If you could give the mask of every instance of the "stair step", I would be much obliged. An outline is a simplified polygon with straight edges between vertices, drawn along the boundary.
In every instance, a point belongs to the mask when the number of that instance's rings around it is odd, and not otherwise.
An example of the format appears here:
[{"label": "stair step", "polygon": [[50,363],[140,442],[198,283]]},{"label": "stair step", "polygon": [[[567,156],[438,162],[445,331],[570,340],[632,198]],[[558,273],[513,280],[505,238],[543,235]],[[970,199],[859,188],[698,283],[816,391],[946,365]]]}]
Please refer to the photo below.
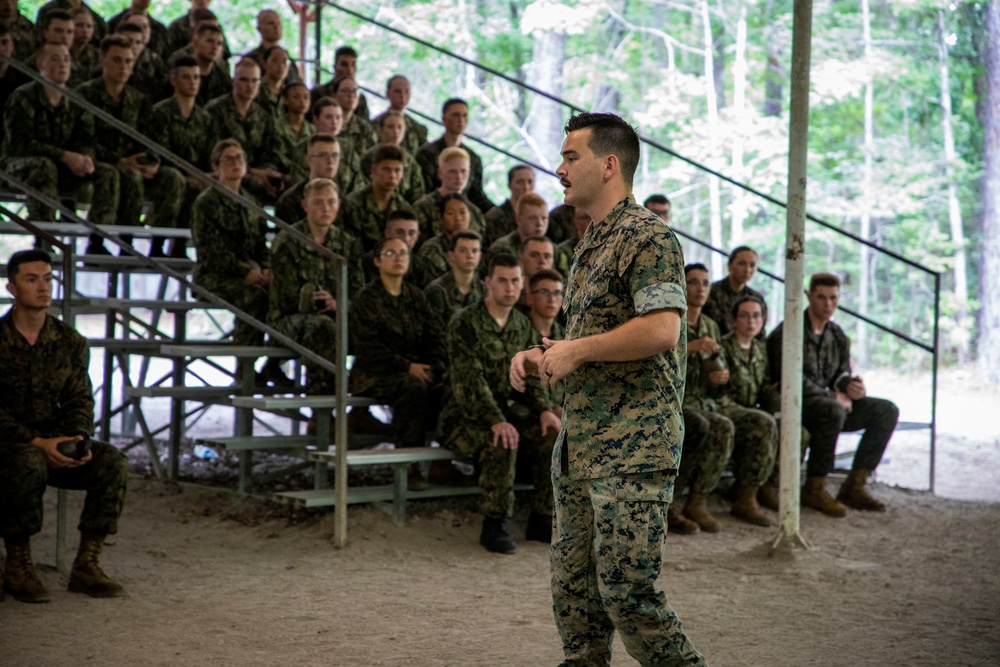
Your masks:
[{"label": "stair step", "polygon": [[[407,464],[422,461],[443,460],[450,460],[456,457],[450,450],[434,447],[410,447],[380,450],[364,450],[347,452],[347,465]],[[309,453],[309,460],[319,461],[336,462],[336,451],[318,451]]]},{"label": "stair step", "polygon": [[[312,395],[310,396],[276,396],[272,397],[246,396],[238,396],[233,398],[233,406],[240,408],[275,410],[283,410],[300,408],[331,409],[337,407],[337,397],[330,395]],[[366,406],[375,404],[374,399],[358,396],[347,396],[345,405],[352,406]]]},{"label": "stair step", "polygon": [[198,443],[211,447],[218,447],[233,451],[279,450],[284,449],[301,449],[312,446],[317,446],[318,442],[317,436],[253,436],[209,437],[196,439]]},{"label": "stair step", "polygon": [[292,358],[298,355],[285,348],[269,346],[240,346],[221,341],[217,343],[204,343],[192,345],[182,344],[165,344],[161,345],[158,356],[177,358],[185,357],[192,358],[218,357],[257,358],[265,356],[271,358]]}]

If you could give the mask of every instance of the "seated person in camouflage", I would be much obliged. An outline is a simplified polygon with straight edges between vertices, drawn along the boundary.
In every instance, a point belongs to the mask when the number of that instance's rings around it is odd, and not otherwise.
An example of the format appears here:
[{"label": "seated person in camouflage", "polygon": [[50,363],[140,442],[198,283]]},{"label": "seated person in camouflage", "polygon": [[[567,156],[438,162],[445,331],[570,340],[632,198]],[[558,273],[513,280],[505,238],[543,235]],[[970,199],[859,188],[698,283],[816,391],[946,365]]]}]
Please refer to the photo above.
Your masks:
[{"label": "seated person in camouflage", "polygon": [[[336,49],[335,54],[333,79],[325,84],[315,87],[311,92],[314,101],[327,96],[333,97],[335,93],[334,84],[339,80],[345,78],[356,79],[358,54],[351,46],[343,46]],[[360,94],[353,114],[365,120],[369,120],[370,116],[366,98]]]},{"label": "seated person in camouflage", "polygon": [[[389,213],[384,230],[384,238],[397,238],[404,241],[409,252],[408,261],[409,267],[403,279],[408,283],[422,289],[434,278],[441,274],[433,272],[425,260],[413,251],[419,237],[419,226],[412,212],[405,210],[397,210]],[[379,278],[379,269],[375,262],[378,252],[374,249],[366,254],[363,261],[366,283]]]},{"label": "seated person in camouflage", "polygon": [[281,105],[283,112],[274,121],[276,145],[275,152],[279,170],[288,175],[298,168],[296,163],[303,158],[299,153],[299,146],[307,145],[308,138],[315,133],[315,127],[307,118],[310,101],[308,88],[302,82],[290,82],[285,85],[281,94]]},{"label": "seated person in camouflage", "polygon": [[[68,100],[54,87],[35,81],[19,88],[10,95],[4,112],[5,144],[2,152],[7,172],[55,200],[62,193],[74,193],[78,209],[86,208],[94,201],[88,220],[102,224],[115,223],[119,183],[117,170],[95,160],[95,128],[93,116]],[[36,66],[43,77],[54,84],[65,85],[69,77],[70,57],[66,45],[45,44],[40,47],[35,60]],[[54,221],[54,211],[29,197],[27,204],[29,216],[34,221]]]},{"label": "seated person in camouflage", "polygon": [[777,511],[778,488],[768,482],[772,475],[778,448],[778,431],[774,417],[759,406],[770,407],[769,398],[773,393],[765,344],[755,337],[763,325],[763,303],[755,296],[739,297],[733,307],[735,329],[721,338],[721,356],[729,372],[729,381],[719,388],[719,412],[733,422],[735,431],[732,459],[733,463],[735,496],[731,514],[735,517],[756,525],[770,526],[771,522],[758,503],[759,496],[764,506]]},{"label": "seated person in camouflage", "polygon": [[[763,294],[749,287],[748,283],[752,280],[757,268],[757,252],[746,246],[739,246],[730,253],[728,260],[728,276],[713,283],[704,311],[716,321],[723,335],[733,330],[734,324],[732,313],[732,306],[740,296],[756,296],[764,305],[764,322],[766,326],[767,310]],[[763,326],[758,336],[762,342],[765,338]]]},{"label": "seated person in camouflage", "polygon": [[[207,173],[211,171],[208,157],[211,151],[210,137],[211,127],[211,118],[205,110],[196,104],[201,75],[196,60],[188,55],[175,58],[170,74],[170,83],[174,90],[173,96],[154,105],[151,110],[149,137],[197,169]],[[184,194],[176,221],[178,227],[189,227],[193,202],[206,186],[203,182],[167,162],[160,167],[161,171],[178,171],[184,180]],[[176,257],[186,257],[186,239],[174,239],[169,256]],[[151,257],[164,257],[164,238],[155,236],[152,241]],[[163,227],[163,219],[156,219],[157,225]]]},{"label": "seated person in camouflage", "polygon": [[92,65],[89,69],[74,59],[73,46],[75,35],[75,25],[70,12],[62,9],[57,9],[46,13],[43,22],[39,24],[39,40],[41,44],[47,44],[64,45],[69,49],[72,62],[70,76],[66,85],[70,87],[74,87],[92,78]]},{"label": "seated person in camouflage", "polygon": [[371,184],[356,191],[346,197],[339,218],[339,224],[346,230],[360,240],[365,250],[370,252],[384,235],[384,225],[388,213],[397,210],[410,210],[410,204],[398,193],[398,187],[402,179],[403,167],[403,151],[395,146],[381,146],[372,157]]},{"label": "seated person in camouflage", "polygon": [[459,311],[480,301],[485,297],[485,283],[478,275],[478,269],[481,258],[481,238],[474,232],[466,230],[457,233],[450,239],[447,258],[450,269],[447,273],[431,281],[425,289],[425,294],[431,306],[439,315],[443,323],[448,324],[453,316]]},{"label": "seated person in camouflage", "polygon": [[[801,494],[801,505],[834,517],[845,517],[848,508],[882,512],[887,507],[865,489],[868,478],[878,465],[898,422],[899,409],[892,401],[868,396],[863,380],[853,373],[850,356],[850,342],[842,328],[832,320],[839,304],[840,279],[832,273],[818,273],[811,277],[807,294],[809,304],[805,313],[804,330],[802,424],[809,433],[809,451],[805,484]],[[835,499],[826,491],[826,477],[834,468],[837,439],[840,433],[865,430],[854,456],[851,470]],[[773,379],[780,380],[783,345],[782,337],[783,325],[779,325],[766,340]]]},{"label": "seated person in camouflage", "polygon": [[[197,34],[199,25],[204,21],[213,21],[216,26],[220,25],[217,17],[208,7],[211,0],[192,0],[192,8],[183,16],[170,23],[167,28],[166,43],[162,55],[168,63],[178,55],[193,55],[189,53],[179,53],[190,47],[194,38]],[[221,66],[228,71],[227,63],[232,54],[227,42],[223,36],[219,54],[215,58]]]},{"label": "seated person in camouflage", "polygon": [[205,106],[212,100],[231,92],[233,88],[233,83],[228,70],[228,66],[220,62],[225,40],[222,30],[217,24],[210,21],[206,21],[199,24],[194,31],[194,36],[191,42],[191,54],[181,53],[170,56],[168,63],[182,55],[192,55],[197,62],[201,75],[201,84],[197,99],[198,105]]},{"label": "seated person in camouflage", "polygon": [[[12,93],[19,87],[31,81],[29,77],[11,65],[8,60],[0,58],[0,111],[4,108]],[[0,22],[0,55],[7,57],[15,56],[17,45],[15,41],[16,36],[5,23]],[[2,147],[4,134],[3,123],[0,121],[0,147]]]},{"label": "seated person in camouflage", "polygon": [[[574,207],[570,207],[573,213],[572,224],[573,227],[572,234],[557,244],[556,249],[566,258],[567,262],[571,265],[579,239],[583,238],[591,222],[591,216],[585,211]],[[553,226],[553,218],[550,210],[550,232]]]},{"label": "seated person in camouflage", "polygon": [[[129,85],[134,87],[147,96],[151,103],[155,103],[170,95],[169,87],[163,85],[168,76],[168,70],[166,65],[158,54],[147,47],[148,31],[148,18],[140,14],[120,22],[114,34],[120,34],[129,38],[135,57],[135,62],[132,76],[129,81]],[[147,26],[146,30],[143,29],[143,24]]]},{"label": "seated person in camouflage", "polygon": [[415,203],[413,209],[421,225],[421,236],[426,240],[441,232],[441,199],[447,195],[460,195],[467,204],[470,212],[470,221],[469,228],[482,236],[485,232],[485,216],[463,193],[467,186],[469,177],[469,154],[462,148],[450,147],[441,152],[438,158],[438,166],[439,184]]},{"label": "seated person in camouflage", "polygon": [[484,300],[459,312],[447,326],[447,339],[450,361],[438,430],[441,444],[461,457],[474,463],[479,471],[480,511],[485,515],[479,543],[493,553],[516,554],[516,545],[506,529],[506,518],[513,507],[516,458],[520,447],[547,461],[551,460],[552,446],[561,424],[546,400],[538,378],[529,379],[520,404],[529,406],[528,417],[515,415],[511,408],[514,392],[509,376],[510,359],[531,344],[531,325],[529,319],[514,308],[522,290],[522,271],[515,257],[500,254],[492,259],[486,280],[487,295]]},{"label": "seated person in camouflage", "polygon": [[336,99],[344,114],[343,125],[340,136],[351,142],[352,147],[361,154],[378,144],[378,137],[371,123],[365,118],[357,114],[356,110],[359,103],[358,86],[352,75],[334,79],[331,85],[332,96]]},{"label": "seated person in camouflage", "polygon": [[732,421],[721,414],[716,400],[721,386],[729,381],[729,371],[725,369],[706,370],[703,366],[709,359],[718,359],[720,351],[718,325],[702,312],[709,290],[709,276],[705,265],[695,263],[685,266],[687,293],[687,367],[683,405],[685,429],[680,468],[678,472],[676,491],[681,492],[686,486],[691,487],[683,511],[673,502],[668,509],[668,529],[679,534],[692,534],[700,529],[707,532],[718,532],[721,527],[706,505],[708,497],[718,484],[732,453],[734,444],[734,426]]},{"label": "seated person in camouflage", "polygon": [[[156,226],[176,229],[185,187],[184,179],[176,169],[160,170],[159,157],[148,153],[143,146],[98,118],[95,122],[96,134],[96,159],[117,169],[119,176],[119,191],[117,221],[120,225],[139,226],[144,199],[152,200]],[[76,91],[86,100],[133,129],[137,129],[151,116],[151,105],[147,97],[128,84],[134,62],[134,55],[129,40],[121,35],[116,34],[105,37],[100,46],[102,77],[82,84]],[[87,254],[108,254],[100,236],[92,235],[88,247]],[[130,242],[130,237],[122,236],[123,240]]]},{"label": "seated person in camouflage", "polygon": [[[403,114],[405,129],[402,146],[411,156],[415,156],[417,152],[427,142],[428,128],[417,121],[410,115],[405,113],[410,100],[410,83],[405,76],[397,74],[389,78],[387,85],[386,96],[390,105],[389,109],[373,119],[373,123],[378,123],[388,111],[395,111]],[[425,186],[421,182],[422,191]],[[423,174],[421,170],[420,175],[422,180]]]},{"label": "seated person in camouflage", "polygon": [[491,209],[485,214],[486,230],[485,240],[487,247],[501,237],[516,230],[516,217],[515,208],[518,199],[525,194],[534,191],[534,183],[535,177],[533,169],[526,165],[516,165],[508,171],[508,187],[511,195],[501,204]]},{"label": "seated person in camouflage", "polygon": [[260,67],[254,59],[244,58],[239,61],[234,70],[233,86],[230,93],[216,98],[206,105],[206,110],[212,118],[212,136],[215,141],[232,138],[239,142],[246,152],[248,161],[248,172],[244,187],[266,202],[274,202],[284,188],[283,174],[277,170],[276,142],[273,117],[262,107],[254,103],[259,91],[260,79]]},{"label": "seated person in camouflage", "polygon": [[[547,205],[543,198],[532,192],[524,195],[518,199],[515,218],[516,224],[515,230],[501,237],[490,246],[486,252],[487,261],[493,255],[505,253],[520,256],[523,245],[528,238],[547,235],[549,223]],[[558,255],[553,245],[553,267],[561,273],[568,273],[570,260],[559,251]]]},{"label": "seated person in camouflage", "polygon": [[[335,178],[339,191],[343,197],[369,184],[368,177],[369,172],[362,172],[360,166],[360,153],[353,148],[350,141],[342,141],[338,138],[340,146],[340,154],[339,167]],[[337,138],[343,127],[343,113],[337,101],[329,97],[323,97],[313,104],[312,111],[312,120],[317,133],[326,134]],[[307,168],[303,162],[295,166],[299,169]],[[297,154],[304,155],[305,151],[300,149]]]},{"label": "seated person in camouflage", "polygon": [[430,272],[437,276],[444,275],[448,270],[448,250],[451,246],[451,240],[456,234],[468,230],[471,217],[470,212],[471,207],[461,194],[454,193],[443,196],[439,203],[440,217],[442,221],[442,231],[419,247],[418,254],[426,264]]},{"label": "seated person in camouflage", "polygon": [[45,25],[47,15],[52,12],[69,11],[78,6],[84,7],[91,11],[92,16],[94,23],[94,33],[92,39],[92,43],[97,47],[100,42],[108,33],[108,27],[106,22],[101,16],[85,3],[79,0],[52,0],[40,7],[36,16],[35,24],[41,27]]},{"label": "seated person in camouflage", "polygon": [[167,41],[167,27],[161,22],[149,15],[148,10],[152,0],[132,0],[129,6],[108,20],[108,29],[114,31],[120,23],[135,17],[143,19],[145,37],[146,47],[158,55],[162,61],[170,53],[166,53]]},{"label": "seated person in camouflage", "polygon": [[663,221],[669,225],[672,219],[671,210],[671,205],[669,200],[665,195],[659,194],[653,194],[648,197],[642,205],[660,217]]},{"label": "seated person in camouflage", "polygon": [[[275,205],[275,216],[284,221],[290,223],[299,219],[302,214],[302,201],[305,197],[304,190],[309,181],[319,178],[335,180],[339,169],[341,156],[339,143],[333,135],[324,133],[315,133],[305,141],[306,151],[304,162],[308,169],[306,178],[299,181],[293,186],[282,193]],[[338,185],[338,199],[340,190]]]},{"label": "seated person in camouflage", "polygon": [[[270,256],[265,237],[265,229],[257,215],[213,187],[200,194],[193,204],[192,237],[198,255],[193,274],[195,284],[210,291],[258,320],[263,321],[268,313],[268,291],[271,280]],[[221,186],[256,203],[252,195],[240,187],[247,172],[245,152],[235,139],[227,139],[216,143],[211,154],[211,165]],[[264,344],[264,333],[237,317],[232,340],[237,346],[258,346]],[[280,369],[280,359],[270,359],[257,380],[284,386],[291,383]],[[239,378],[243,362],[236,371]]]},{"label": "seated person in camouflage", "polygon": [[[439,171],[440,163],[439,156],[448,148],[460,148],[466,151],[469,159],[469,174],[461,192],[466,195],[480,213],[484,214],[493,208],[494,204],[483,191],[483,168],[482,159],[463,142],[465,131],[468,125],[468,105],[463,99],[451,98],[442,105],[442,123],[446,131],[440,138],[423,146],[415,156],[422,169],[425,181],[425,190],[430,193],[440,187],[442,179]],[[474,225],[474,230],[481,234],[485,233],[485,220],[483,226]]]},{"label": "seated person in camouflage", "polygon": [[118,597],[124,588],[104,573],[98,562],[105,536],[117,533],[117,524],[124,502],[127,474],[126,458],[116,447],[96,441],[82,457],[67,455],[59,445],[72,446],[93,434],[93,399],[86,340],[68,325],[46,313],[52,302],[52,259],[42,250],[15,252],[7,266],[8,289],[15,305],[0,319],[0,465],[0,536],[5,541],[6,557],[2,589],[22,602],[48,602],[51,596],[35,572],[30,549],[30,537],[41,530],[45,486],[86,490],[86,498],[79,524],[81,540],[69,579],[69,590],[97,597]]},{"label": "seated person in camouflage", "polygon": [[37,47],[37,33],[35,25],[27,17],[20,13],[17,0],[0,0],[0,23],[6,26],[13,38],[15,47],[13,56],[29,65],[34,61],[34,53]]},{"label": "seated person in camouflage", "polygon": [[[245,53],[242,57],[250,57],[255,59],[266,72],[268,68],[267,63],[269,54],[273,53],[272,49],[279,48],[285,54],[287,82],[293,82],[302,81],[296,66],[288,67],[289,53],[279,45],[283,35],[283,23],[279,14],[271,9],[264,9],[257,14],[257,30],[261,37],[261,43],[253,49]],[[275,91],[280,91],[280,86]],[[282,79],[284,84],[285,75]]]},{"label": "seated person in camouflage", "polygon": [[[71,88],[91,78],[94,71],[99,65],[99,52],[97,47],[91,42],[94,30],[94,24],[93,17],[90,11],[84,7],[78,6],[69,12],[73,23],[73,37],[70,46],[70,53],[73,64],[73,70],[69,84]],[[54,15],[50,14],[50,19]]]},{"label": "seated person in camouflage", "polygon": [[[289,60],[287,52],[283,47],[273,46],[264,51],[260,57],[255,57],[261,67],[262,77],[258,94],[255,103],[262,106],[277,120],[283,116],[284,110],[282,103],[282,95],[285,84],[290,82],[288,77],[289,67]],[[248,54],[243,57],[253,57]]]},{"label": "seated person in camouflage", "polygon": [[[330,179],[318,178],[307,183],[301,204],[306,216],[275,237],[271,253],[272,271],[267,322],[272,327],[332,362],[336,362],[336,324],[333,318],[339,307],[335,296],[338,292],[339,270],[334,261],[296,235],[302,234],[348,261],[348,296],[355,296],[362,287],[360,247],[355,238],[334,224],[340,202],[335,184]],[[334,375],[307,361],[308,378],[306,394],[335,394]]]},{"label": "seated person in camouflage", "polygon": [[[414,159],[404,146],[403,142],[406,130],[403,113],[390,110],[383,114],[374,122],[379,138],[379,146],[390,145],[399,147],[404,156],[403,167],[403,179],[399,187],[399,192],[406,200],[412,204],[419,200],[425,193],[422,174]],[[361,168],[363,172],[370,173],[371,159],[378,147],[378,145],[365,152],[361,157]]]},{"label": "seated person in camouflage", "polygon": [[[369,397],[392,408],[393,440],[397,447],[421,447],[425,445],[427,431],[434,428],[440,408],[441,388],[448,361],[444,337],[444,325],[429,305],[422,291],[403,279],[408,270],[410,252],[403,240],[396,238],[383,238],[376,247],[375,262],[380,276],[366,285],[351,304],[350,313],[351,348],[356,360],[351,371],[352,392]],[[409,470],[410,489],[417,489],[426,486],[416,463]]]}]

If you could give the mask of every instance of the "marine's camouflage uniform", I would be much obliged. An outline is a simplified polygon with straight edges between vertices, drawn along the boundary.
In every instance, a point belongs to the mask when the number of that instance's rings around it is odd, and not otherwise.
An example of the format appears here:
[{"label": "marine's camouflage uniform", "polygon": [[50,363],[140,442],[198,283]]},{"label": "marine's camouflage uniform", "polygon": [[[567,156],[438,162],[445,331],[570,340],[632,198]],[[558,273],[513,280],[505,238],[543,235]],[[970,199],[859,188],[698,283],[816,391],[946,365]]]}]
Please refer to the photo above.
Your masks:
[{"label": "marine's camouflage uniform", "polygon": [[[415,155],[427,142],[428,131],[427,127],[413,119],[414,118],[405,112],[403,115],[404,120],[405,130],[402,146],[411,156]],[[372,125],[377,128],[378,124],[385,114],[384,112],[372,120]],[[418,171],[421,179],[423,178],[422,171]]]},{"label": "marine's camouflage uniform", "polygon": [[0,537],[16,540],[28,537],[42,530],[43,498],[46,485],[88,491],[78,528],[84,532],[102,535],[115,534],[125,498],[127,469],[125,456],[116,448],[105,443],[93,442],[91,462],[77,468],[49,469],[42,450],[28,443],[35,437],[92,435],[94,402],[89,374],[89,357],[86,340],[70,327],[49,315],[33,346],[14,328],[12,310],[0,319],[0,435]]},{"label": "marine's camouflage uniform", "polygon": [[[176,99],[172,97],[153,104],[150,120],[149,137],[203,172],[210,172],[209,158],[213,147],[211,143],[211,118],[205,110],[196,104],[187,118],[182,115]],[[203,183],[188,175],[177,167],[166,161],[160,167],[160,171],[176,171],[184,178],[185,186],[182,204],[176,222],[177,226],[191,228],[191,208],[195,199],[206,187]],[[165,221],[156,215],[154,221],[157,226],[165,226]]]},{"label": "marine's camouflage uniform", "polygon": [[[459,146],[469,154],[469,179],[463,193],[475,206],[482,215],[495,206],[483,190],[483,164],[481,158],[467,145],[462,142]],[[434,141],[426,143],[416,152],[415,157],[422,171],[425,183],[425,192],[432,193],[442,185],[438,176],[438,158],[446,147],[443,136]],[[482,235],[485,231],[485,223],[482,230],[476,230]]]},{"label": "marine's camouflage uniform", "polygon": [[385,224],[388,214],[397,210],[410,211],[410,205],[397,191],[393,191],[387,205],[384,210],[380,210],[374,196],[373,187],[369,185],[341,199],[342,203],[340,211],[338,215],[337,224],[358,239],[366,252],[372,250],[378,242],[384,236]]},{"label": "marine's camouflage uniform", "polygon": [[487,248],[499,238],[516,230],[516,217],[514,209],[510,199],[506,199],[501,205],[496,206],[485,213],[485,223],[486,227],[485,236],[483,240],[483,245]]},{"label": "marine's camouflage uniform", "polygon": [[[642,665],[705,665],[704,660],[687,639],[677,616],[654,585],[659,574],[666,532],[666,517],[680,460],[684,426],[681,416],[686,360],[686,329],[682,326],[674,349],[637,361],[586,364],[567,376],[563,428],[555,448],[552,471],[555,500],[554,540],[551,555],[554,610],[565,653],[564,665],[610,665],[613,631],[618,628],[628,652]],[[611,331],[634,318],[659,309],[686,310],[682,252],[673,232],[630,196],[616,205],[606,218],[591,225],[574,258],[564,306],[568,316],[567,339],[572,340]]]},{"label": "marine's camouflage uniform", "polygon": [[[404,147],[399,146],[403,153],[403,176],[397,190],[410,204],[415,204],[425,193],[423,178],[419,166],[411,155]],[[360,171],[370,178],[373,156],[380,146],[378,145],[368,149],[360,156]]]},{"label": "marine's camouflage uniform", "polygon": [[[440,211],[439,207],[443,196],[436,187],[414,203],[412,209],[420,224],[420,235],[422,239],[427,240],[442,232]],[[483,236],[485,232],[485,219],[483,214],[464,194],[462,196],[470,213],[469,229]]]},{"label": "marine's camouflage uniform", "polygon": [[453,273],[449,268],[448,272],[433,280],[427,285],[424,291],[431,308],[437,312],[442,321],[446,325],[451,322],[452,317],[462,309],[481,301],[486,296],[486,288],[483,280],[473,275],[469,293],[463,295],[459,290]]},{"label": "marine's camouflage uniform", "polygon": [[767,317],[767,309],[763,293],[746,286],[739,292],[734,292],[731,288],[728,277],[712,283],[708,299],[702,310],[703,314],[708,315],[717,323],[720,332],[723,336],[733,330],[735,323],[732,313],[732,307],[736,300],[743,296],[757,296],[764,304],[762,308],[763,321],[765,325],[756,338],[764,342]]}]

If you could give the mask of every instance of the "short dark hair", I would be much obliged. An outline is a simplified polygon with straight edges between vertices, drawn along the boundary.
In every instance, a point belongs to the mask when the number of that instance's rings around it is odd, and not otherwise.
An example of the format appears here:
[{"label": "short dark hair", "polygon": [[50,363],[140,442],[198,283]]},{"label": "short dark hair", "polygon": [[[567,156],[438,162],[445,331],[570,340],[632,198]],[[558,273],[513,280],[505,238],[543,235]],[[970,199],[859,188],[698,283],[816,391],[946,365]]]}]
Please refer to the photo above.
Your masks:
[{"label": "short dark hair", "polygon": [[327,96],[323,96],[316,101],[312,106],[312,116],[314,119],[318,117],[324,108],[334,106],[340,109],[340,105],[334,98]]},{"label": "short dark hair", "polygon": [[131,42],[123,35],[117,33],[113,34],[107,35],[100,41],[99,51],[101,56],[106,55],[111,48],[116,47],[128,49],[131,53]]},{"label": "short dark hair", "polygon": [[330,90],[333,94],[337,93],[342,82],[346,80],[350,80],[354,81],[355,79],[349,76],[341,76],[336,78],[331,82],[330,86]]},{"label": "short dark hair", "polygon": [[535,287],[540,281],[547,280],[565,283],[563,276],[557,271],[553,269],[544,269],[535,273],[529,280],[529,289]]},{"label": "short dark hair", "polygon": [[339,143],[337,137],[331,134],[325,133],[317,133],[310,136],[307,143],[307,147],[310,147],[317,143]]},{"label": "short dark hair", "polygon": [[213,23],[203,23],[196,24],[195,35],[199,37],[206,33],[215,33],[220,35],[224,34],[220,26]]},{"label": "short dark hair", "polygon": [[294,88],[298,86],[308,89],[304,82],[299,80],[295,81],[291,81],[284,83],[281,89],[280,96],[283,98]]},{"label": "short dark hair", "polygon": [[0,22],[0,36],[4,36],[5,35],[10,34],[10,28],[6,23]]},{"label": "short dark hair", "polygon": [[734,318],[736,318],[739,312],[740,306],[746,303],[755,303],[759,305],[763,314],[766,307],[763,300],[759,297],[755,295],[742,295],[733,302],[731,309],[731,313]]},{"label": "short dark hair", "polygon": [[260,62],[264,63],[275,50],[279,50],[284,51],[288,56],[288,51],[278,43],[266,49],[261,53],[260,58]]},{"label": "short dark hair", "polygon": [[508,169],[507,180],[508,185],[512,180],[516,172],[522,170],[529,170],[534,171],[532,167],[528,165],[522,164],[518,164]]},{"label": "short dark hair", "polygon": [[555,248],[555,243],[548,237],[544,235],[532,235],[525,239],[522,243],[520,252],[523,252],[529,243],[536,242],[540,243],[543,242],[551,244],[553,248],[553,253]]},{"label": "short dark hair", "polygon": [[387,92],[395,80],[401,79],[405,80],[409,82],[408,78],[401,74],[396,74],[392,76],[387,80],[386,86]]},{"label": "short dark hair", "polygon": [[335,50],[335,56],[334,61],[335,63],[340,58],[344,56],[352,57],[356,59],[358,58],[358,54],[356,50],[352,47],[348,46],[342,46]]},{"label": "short dark hair", "polygon": [[381,162],[389,160],[402,162],[405,159],[402,151],[398,146],[392,145],[382,145],[375,149],[372,155],[371,163],[373,167]]},{"label": "short dark hair", "polygon": [[173,59],[171,65],[171,72],[175,72],[178,68],[194,67],[198,67],[198,63],[193,56],[182,54],[180,54]]},{"label": "short dark hair", "polygon": [[194,26],[198,26],[198,24],[204,21],[218,21],[218,18],[216,14],[206,7],[191,10],[189,17],[189,25]]},{"label": "short dark hair", "polygon": [[442,108],[442,115],[446,114],[449,108],[455,105],[460,104],[464,105],[468,108],[468,103],[464,99],[458,98],[449,98],[443,103]]},{"label": "short dark hair", "polygon": [[416,221],[418,220],[412,211],[403,209],[393,209],[388,215],[386,219],[386,225],[389,222],[399,220]]},{"label": "short dark hair", "polygon": [[841,286],[841,280],[836,274],[825,272],[822,272],[811,275],[808,291],[811,292],[817,287],[823,286],[826,287],[836,287],[839,289]]},{"label": "short dark hair", "polygon": [[648,208],[650,204],[665,205],[670,205],[670,201],[668,197],[662,194],[653,194],[648,197],[643,204],[643,206]]},{"label": "short dark hair", "polygon": [[737,247],[731,251],[728,257],[727,264],[732,263],[741,252],[751,252],[757,257],[757,252],[752,248],[748,246],[742,245]]},{"label": "short dark hair", "polygon": [[470,230],[464,230],[455,234],[448,242],[448,251],[454,251],[459,240],[474,240],[479,242],[481,247],[482,241],[482,237],[477,232]]},{"label": "short dark hair", "polygon": [[29,249],[16,252],[12,255],[8,261],[7,268],[7,274],[8,282],[12,283],[20,269],[21,265],[33,262],[41,261],[51,265],[52,259],[49,253],[43,250],[35,249]]},{"label": "short dark hair", "polygon": [[69,11],[61,9],[51,9],[43,15],[39,23],[39,27],[41,31],[47,30],[50,26],[52,20],[72,21],[72,17]]},{"label": "short dark hair", "polygon": [[520,264],[515,256],[505,253],[500,253],[491,258],[488,265],[487,276],[492,277],[497,267],[516,267],[520,268]]},{"label": "short dark hair", "polygon": [[699,270],[704,272],[709,273],[708,268],[702,263],[696,263],[687,264],[684,268],[685,277],[690,271]]},{"label": "short dark hair", "polygon": [[470,216],[472,212],[470,203],[462,193],[449,193],[451,194],[443,195],[438,204],[438,211],[441,216],[443,216],[449,202],[458,200],[463,203],[469,210]]},{"label": "short dark hair", "polygon": [[[117,26],[114,31],[115,34],[126,33],[124,32],[143,34],[143,29],[139,26],[133,23],[122,21]],[[77,7],[78,10],[82,7]]]},{"label": "short dark hair", "polygon": [[640,156],[640,145],[637,131],[621,117],[614,114],[584,112],[571,117],[565,127],[566,133],[591,128],[591,135],[587,144],[597,158],[613,154],[618,158],[623,179],[627,186],[631,186]]}]

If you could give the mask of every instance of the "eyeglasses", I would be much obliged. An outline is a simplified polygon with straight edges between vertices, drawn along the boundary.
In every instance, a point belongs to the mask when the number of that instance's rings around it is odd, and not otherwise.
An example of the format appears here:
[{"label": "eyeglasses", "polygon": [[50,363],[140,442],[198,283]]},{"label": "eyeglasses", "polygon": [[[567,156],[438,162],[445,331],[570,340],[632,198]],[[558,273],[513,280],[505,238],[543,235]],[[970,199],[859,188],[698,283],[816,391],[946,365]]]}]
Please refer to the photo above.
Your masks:
[{"label": "eyeglasses", "polygon": [[532,291],[532,294],[539,295],[545,298],[557,298],[563,296],[563,290],[536,289]]},{"label": "eyeglasses", "polygon": [[258,84],[261,80],[260,78],[248,77],[235,77],[235,81],[242,83],[253,84]]},{"label": "eyeglasses", "polygon": [[220,158],[221,163],[230,165],[235,164],[240,164],[246,162],[246,156],[242,154],[236,155],[225,155]]},{"label": "eyeglasses", "polygon": [[758,312],[749,313],[747,312],[740,312],[737,316],[738,319],[753,320],[759,320],[763,317],[762,313]]},{"label": "eyeglasses", "polygon": [[381,256],[391,258],[400,257],[405,257],[409,255],[409,251],[405,249],[399,250],[388,249],[381,251]]},{"label": "eyeglasses", "polygon": [[323,160],[338,160],[340,157],[340,153],[332,152],[324,152],[308,155],[308,157],[313,158],[317,158]]}]

